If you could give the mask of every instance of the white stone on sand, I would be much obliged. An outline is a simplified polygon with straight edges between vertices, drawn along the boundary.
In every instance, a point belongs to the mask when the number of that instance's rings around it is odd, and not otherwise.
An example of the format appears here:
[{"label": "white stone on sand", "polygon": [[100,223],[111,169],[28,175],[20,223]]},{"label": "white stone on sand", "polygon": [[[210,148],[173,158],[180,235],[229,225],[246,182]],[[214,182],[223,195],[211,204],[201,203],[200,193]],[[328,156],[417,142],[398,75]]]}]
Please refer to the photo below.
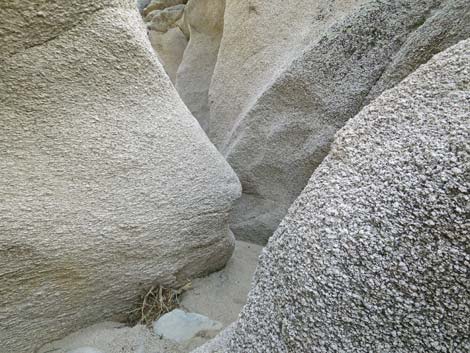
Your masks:
[{"label": "white stone on sand", "polygon": [[219,331],[223,327],[220,322],[214,321],[203,315],[195,313],[188,313],[180,309],[176,309],[162,316],[159,320],[155,321],[153,325],[154,333],[158,336],[178,342],[184,342],[194,337],[204,335],[207,333]]}]

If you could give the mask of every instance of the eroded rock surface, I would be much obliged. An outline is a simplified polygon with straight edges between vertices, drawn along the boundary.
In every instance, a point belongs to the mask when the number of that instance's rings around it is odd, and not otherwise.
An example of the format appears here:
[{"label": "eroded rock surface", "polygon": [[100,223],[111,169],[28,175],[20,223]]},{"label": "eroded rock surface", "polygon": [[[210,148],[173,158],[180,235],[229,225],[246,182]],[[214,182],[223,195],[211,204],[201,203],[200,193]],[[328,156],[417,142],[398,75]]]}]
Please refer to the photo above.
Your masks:
[{"label": "eroded rock surface", "polygon": [[259,97],[303,50],[314,41],[330,26],[366,0],[270,0],[226,0],[223,37],[210,91],[210,105],[211,117],[208,131],[211,139],[219,149],[223,150],[230,140],[231,133],[238,120],[247,112]]},{"label": "eroded rock surface", "polygon": [[154,31],[161,32],[165,32],[171,28],[176,27],[177,23],[182,17],[185,9],[185,5],[179,5],[167,8],[163,10],[156,10],[150,13],[145,19],[148,23],[147,24],[148,29]]},{"label": "eroded rock surface", "polygon": [[176,88],[185,103],[204,129],[208,129],[209,117],[209,91],[215,66],[217,61],[220,43],[222,37],[224,22],[224,18],[225,0],[189,0],[186,6],[184,19],[188,26],[190,35],[188,46],[184,53],[183,59],[177,73]]},{"label": "eroded rock surface", "polygon": [[175,84],[177,71],[183,59],[184,52],[187,48],[189,37],[189,31],[187,23],[184,18],[185,6],[187,0],[153,0],[142,12],[143,18],[147,28],[149,37],[151,44],[171,81]]},{"label": "eroded rock surface", "polygon": [[280,74],[246,113],[239,117],[232,129],[225,145],[219,147],[237,173],[243,185],[243,195],[232,214],[231,227],[237,238],[263,243],[270,237],[291,204],[304,188],[311,174],[327,154],[335,133],[366,104],[384,90],[392,87],[427,60],[435,53],[468,36],[470,26],[468,1],[463,0],[377,1],[373,0],[361,5],[353,13],[329,28]]},{"label": "eroded rock surface", "polygon": [[152,12],[156,10],[162,10],[171,7],[183,4],[186,4],[188,0],[152,0],[145,8],[142,15],[146,16]]},{"label": "eroded rock surface", "polygon": [[179,27],[175,27],[167,30],[166,32],[150,31],[148,35],[153,48],[170,79],[175,84],[178,67],[181,63],[188,41],[186,37]]},{"label": "eroded rock surface", "polygon": [[[182,98],[208,135],[236,171],[243,185],[243,195],[231,216],[232,228],[237,238],[263,244],[269,239],[287,210],[306,184],[309,177],[326,155],[335,133],[364,106],[372,101],[384,91],[393,87],[436,54],[470,35],[470,7],[467,0],[380,1],[376,0],[309,1],[228,1],[224,11],[221,0],[192,0],[186,5],[184,17],[178,21],[178,30],[164,35],[150,35],[159,56]],[[190,38],[187,47],[182,35]]]},{"label": "eroded rock surface", "polygon": [[351,120],[338,134],[329,154],[318,168],[263,252],[249,297],[236,328],[225,332],[221,338],[198,352],[426,352],[468,352],[470,348],[468,329],[470,325],[470,300],[468,296],[468,265],[470,258],[467,250],[470,239],[468,220],[470,193],[470,110],[470,40],[466,40],[437,55],[397,86],[383,94]]},{"label": "eroded rock surface", "polygon": [[136,0],[136,4],[138,9],[141,14],[143,14],[144,9],[150,4],[151,0]]},{"label": "eroded rock surface", "polygon": [[[88,1],[73,1],[80,8],[102,9],[78,14],[75,7],[61,2],[21,1],[25,9],[53,6],[54,15],[45,22],[40,15],[27,30],[48,39],[40,44],[36,40],[19,43],[12,37],[2,37],[2,51],[0,55],[0,152],[0,215],[0,340],[2,353],[30,353],[45,343],[87,325],[123,314],[133,307],[142,289],[157,282],[167,286],[177,286],[188,278],[221,269],[232,254],[234,241],[227,225],[228,211],[241,190],[236,176],[183,104],[152,52],[134,1]],[[0,22],[12,26],[10,11],[0,11]],[[22,32],[23,21],[11,28]],[[51,21],[53,30],[41,31]]]}]

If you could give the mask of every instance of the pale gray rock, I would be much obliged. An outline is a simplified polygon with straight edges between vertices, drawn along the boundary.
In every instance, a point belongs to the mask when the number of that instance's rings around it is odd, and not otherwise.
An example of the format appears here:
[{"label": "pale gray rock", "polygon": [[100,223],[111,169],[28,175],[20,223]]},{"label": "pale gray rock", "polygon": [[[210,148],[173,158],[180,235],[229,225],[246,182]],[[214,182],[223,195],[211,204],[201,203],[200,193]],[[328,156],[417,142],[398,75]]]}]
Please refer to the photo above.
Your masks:
[{"label": "pale gray rock", "polygon": [[365,108],[338,133],[329,154],[318,168],[263,252],[249,297],[225,352],[322,352],[381,352],[386,353],[449,352],[464,353],[470,350],[468,331],[470,326],[469,267],[470,155],[470,40],[466,40],[437,55],[394,88],[387,91]]},{"label": "pale gray rock", "polygon": [[140,13],[143,14],[144,9],[150,4],[151,0],[137,0],[137,7]]},{"label": "pale gray rock", "polygon": [[143,15],[146,16],[150,13],[156,10],[161,10],[182,4],[186,4],[188,0],[152,0],[147,7],[143,10]]},{"label": "pale gray rock", "polygon": [[243,185],[243,195],[232,213],[231,228],[239,239],[265,243],[276,228],[289,207],[305,186],[311,174],[327,154],[335,133],[366,104],[385,89],[394,85],[425,61],[433,54],[468,34],[470,24],[468,20],[468,0],[377,1],[373,0],[362,5],[353,13],[331,27],[284,70],[248,110],[237,119],[236,123],[229,131],[226,144],[218,146],[237,173]]},{"label": "pale gray rock", "polygon": [[[248,291],[251,285],[251,281],[257,262],[261,246],[237,241],[233,256],[222,270],[205,277],[191,280],[191,288],[184,293],[180,302],[181,308],[188,312],[198,313],[226,325],[236,321],[241,310],[246,301]],[[153,333],[152,329],[142,325],[137,325],[131,328],[115,322],[103,322],[79,330],[59,340],[46,344],[37,353],[67,353],[71,350],[87,346],[93,347],[105,353],[181,353],[190,352],[213,338],[215,331],[208,332],[204,331],[187,341],[181,342],[176,342],[161,338]],[[222,340],[216,339],[211,341],[210,346],[222,346]],[[224,336],[223,331],[219,336]]]},{"label": "pale gray rock", "polygon": [[404,44],[400,49],[375,85],[370,91],[365,103],[367,103],[371,101],[387,89],[391,88],[398,83],[415,70],[421,65],[425,63],[434,55],[440,52],[462,40],[470,37],[470,4],[465,0],[449,1],[445,2],[435,11],[431,13],[423,23],[417,23],[415,31],[411,33]]},{"label": "pale gray rock", "polygon": [[230,141],[230,134],[238,119],[245,114],[262,94],[296,57],[327,28],[359,5],[370,0],[249,0],[226,0],[223,35],[209,93],[210,111],[210,122],[208,132],[211,139],[220,150]]},{"label": "pale gray rock", "polygon": [[186,20],[186,16],[183,14],[182,18],[177,22],[177,25],[186,37],[189,42],[190,36],[190,31],[188,21]]},{"label": "pale gray rock", "polygon": [[160,32],[165,32],[169,29],[177,26],[177,22],[182,18],[185,8],[185,5],[179,5],[167,8],[163,10],[156,10],[152,12],[146,16],[145,21],[147,21],[147,29]]},{"label": "pale gray rock", "polygon": [[203,129],[207,129],[209,118],[209,107],[208,94],[215,65],[217,60],[221,38],[223,33],[225,0],[189,0],[185,9],[184,20],[189,29],[190,39],[177,73],[176,88],[181,97],[192,113],[198,120]]},{"label": "pale gray rock", "polygon": [[132,7],[135,7],[135,2],[130,0],[68,0],[66,7],[63,0],[36,0],[33,6],[31,1],[17,0],[9,0],[0,2],[0,61],[22,50],[42,44],[55,38],[63,32],[76,26],[76,24],[86,19],[92,14],[109,6],[128,6],[132,2]]},{"label": "pale gray rock", "polygon": [[[227,226],[228,211],[241,190],[236,176],[183,104],[152,50],[133,0],[114,2],[108,7],[84,17],[74,7],[62,2],[63,23],[73,22],[74,26],[62,26],[61,31],[41,44],[2,42],[0,61],[0,217],[0,338],[2,353],[31,353],[43,344],[85,326],[112,318],[117,319],[134,307],[140,293],[155,283],[170,286],[185,284],[187,279],[220,269],[224,266],[233,251],[234,240]],[[0,11],[0,23],[11,23],[3,16],[11,16],[9,11]],[[22,1],[24,8],[32,8],[43,2]],[[41,25],[30,29],[42,39]],[[98,7],[109,2],[93,0]]]},{"label": "pale gray rock", "polygon": [[149,31],[148,35],[151,43],[163,67],[173,83],[176,81],[176,75],[178,68],[181,63],[188,41],[186,37],[180,29],[179,27],[169,28],[166,32]]},{"label": "pale gray rock", "polygon": [[222,329],[222,323],[214,321],[203,315],[195,313],[188,313],[179,309],[174,309],[154,322],[153,326],[154,332],[157,336],[161,336],[163,338],[178,342],[183,342],[191,339],[199,335],[205,335],[212,332],[216,332]]}]

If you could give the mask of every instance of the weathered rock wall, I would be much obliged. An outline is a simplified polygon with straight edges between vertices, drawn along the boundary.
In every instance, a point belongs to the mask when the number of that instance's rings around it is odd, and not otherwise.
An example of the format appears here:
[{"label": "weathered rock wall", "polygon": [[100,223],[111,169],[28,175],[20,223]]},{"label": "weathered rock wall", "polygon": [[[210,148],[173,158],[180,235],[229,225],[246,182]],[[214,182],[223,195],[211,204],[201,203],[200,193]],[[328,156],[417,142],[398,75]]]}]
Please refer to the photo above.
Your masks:
[{"label": "weathered rock wall", "polygon": [[223,150],[230,141],[231,133],[240,118],[249,111],[254,103],[295,58],[299,56],[308,45],[314,41],[330,26],[366,0],[342,0],[338,1],[324,0],[275,0],[271,1],[257,0],[248,1],[242,0],[227,0],[224,21],[224,33],[210,91],[210,103],[211,117],[208,131],[211,139],[219,149]]},{"label": "weathered rock wall", "polygon": [[470,348],[468,329],[470,325],[470,300],[468,296],[468,245],[470,238],[468,219],[470,192],[470,112],[468,108],[470,100],[470,40],[466,40],[437,55],[398,85],[383,94],[351,120],[337,135],[328,155],[317,169],[262,253],[248,301],[236,326],[227,329],[216,340],[196,351],[200,353],[217,352],[385,352],[403,353],[426,352],[468,352]]},{"label": "weathered rock wall", "polygon": [[209,110],[209,91],[215,66],[217,61],[220,43],[222,37],[224,22],[224,18],[225,0],[189,0],[186,6],[185,13],[185,21],[189,27],[190,38],[181,63],[178,69],[176,83],[176,88],[182,99],[199,122],[204,130],[208,129],[210,113]]},{"label": "weathered rock wall", "polygon": [[237,173],[243,185],[243,194],[232,215],[231,227],[238,238],[263,243],[270,237],[291,204],[300,193],[311,174],[328,153],[334,134],[365,105],[384,90],[392,87],[436,53],[469,35],[470,27],[468,2],[461,0],[423,0],[417,1],[401,0],[397,1],[370,1],[357,8],[355,12],[328,29],[282,72],[257,100],[249,110],[237,118],[236,124],[227,130],[230,134],[225,145],[219,147]]},{"label": "weathered rock wall", "polygon": [[[74,1],[76,7],[60,2],[22,1],[22,7],[15,2],[0,5],[0,22],[9,29],[1,33],[0,76],[0,271],[0,352],[5,353],[31,353],[43,344],[84,326],[120,315],[132,309],[140,292],[156,282],[168,286],[177,286],[191,277],[222,268],[233,251],[233,238],[227,226],[228,211],[241,190],[236,176],[183,104],[153,53],[133,1],[83,1]],[[12,8],[24,16],[25,22],[12,23]],[[10,34],[27,30],[33,38]],[[44,15],[37,16],[41,8]]]}]

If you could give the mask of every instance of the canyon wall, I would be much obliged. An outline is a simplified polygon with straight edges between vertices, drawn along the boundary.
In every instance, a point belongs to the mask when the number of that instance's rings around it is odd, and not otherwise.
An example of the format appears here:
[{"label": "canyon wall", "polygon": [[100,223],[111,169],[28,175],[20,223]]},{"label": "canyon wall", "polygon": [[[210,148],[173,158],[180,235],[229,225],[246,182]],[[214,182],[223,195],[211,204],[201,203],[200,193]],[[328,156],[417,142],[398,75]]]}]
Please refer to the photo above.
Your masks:
[{"label": "canyon wall", "polygon": [[[208,45],[195,56],[186,48],[184,65],[180,65],[180,71],[197,73],[197,78],[177,82],[176,86],[183,99],[195,114],[211,140],[226,158],[241,180],[244,192],[231,215],[231,227],[237,238],[265,244],[274,231],[292,203],[304,188],[310,176],[326,155],[336,132],[351,118],[383,92],[393,87],[436,54],[470,35],[470,9],[466,0],[418,0],[380,1],[376,0],[318,1],[249,1],[227,0],[223,20],[224,27],[218,55],[214,54],[220,40],[214,40],[210,50]],[[207,9],[198,13],[199,18],[213,18]],[[210,82],[208,106],[205,95]],[[189,95],[193,90],[202,93]],[[212,73],[214,58],[217,62]]]},{"label": "canyon wall", "polygon": [[155,284],[176,287],[184,284],[191,278],[222,268],[233,252],[234,240],[227,223],[231,205],[240,193],[239,181],[227,163],[210,142],[197,122],[182,102],[152,50],[133,1],[77,1],[69,8],[57,1],[36,1],[8,2],[7,11],[0,11],[0,22],[9,29],[0,33],[1,50],[0,57],[0,152],[0,339],[1,353],[31,353],[43,344],[85,326],[111,318],[121,318],[134,308],[141,293]]},{"label": "canyon wall", "polygon": [[317,169],[262,253],[248,299],[237,323],[194,353],[249,352],[396,352],[402,353],[425,352],[469,352],[470,299],[468,295],[469,233],[468,220],[470,180],[470,112],[468,108],[470,100],[470,40],[466,40],[437,55],[395,87],[384,93],[352,119],[338,133],[328,155]]}]

